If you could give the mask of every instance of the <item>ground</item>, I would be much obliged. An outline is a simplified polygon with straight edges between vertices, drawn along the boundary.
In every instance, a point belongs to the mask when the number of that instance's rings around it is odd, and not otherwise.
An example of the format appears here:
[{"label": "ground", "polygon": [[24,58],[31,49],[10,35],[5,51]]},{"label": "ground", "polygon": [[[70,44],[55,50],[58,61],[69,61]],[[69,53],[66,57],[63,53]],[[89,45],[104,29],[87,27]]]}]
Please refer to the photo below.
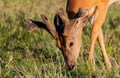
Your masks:
[{"label": "ground", "polygon": [[65,66],[64,59],[61,52],[57,47],[56,43],[53,37],[46,32],[46,31],[42,29],[38,29],[30,33],[26,31],[26,27],[27,25],[26,20],[29,18],[36,20],[42,21],[40,17],[40,14],[45,14],[53,25],[53,19],[55,14],[61,6],[65,8],[66,1],[62,0],[11,0],[0,0],[0,78],[91,78],[89,77],[98,78],[120,78],[120,47],[120,14],[120,10],[119,5],[114,5],[109,8],[106,19],[103,25],[103,30],[105,37],[105,44],[108,55],[112,64],[112,69],[110,70],[107,69],[105,64],[104,64],[99,45],[98,46],[98,42],[95,47],[95,64],[89,64],[87,60],[90,44],[90,31],[91,27],[89,23],[84,27],[83,32],[82,38],[83,40],[82,47],[78,58],[77,65],[75,69],[71,71],[68,71]]}]

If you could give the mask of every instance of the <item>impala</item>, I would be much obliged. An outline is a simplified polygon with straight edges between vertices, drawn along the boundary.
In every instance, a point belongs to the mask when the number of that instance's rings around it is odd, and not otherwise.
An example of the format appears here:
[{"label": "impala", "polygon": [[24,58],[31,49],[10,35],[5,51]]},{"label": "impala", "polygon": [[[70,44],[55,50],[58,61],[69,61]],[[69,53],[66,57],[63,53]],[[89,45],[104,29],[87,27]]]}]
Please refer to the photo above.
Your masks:
[{"label": "impala", "polygon": [[54,20],[55,30],[53,27],[50,23],[46,16],[42,14],[41,17],[43,21],[43,22],[36,21],[29,19],[28,22],[27,30],[29,31],[33,31],[34,29],[38,27],[46,29],[55,39],[59,48],[62,52],[67,66],[69,70],[72,70],[75,66],[77,59],[78,56],[80,51],[82,40],[81,36],[82,34],[82,29],[86,23],[88,19],[92,26],[91,35],[91,40],[90,49],[89,53],[88,60],[91,61],[93,57],[94,47],[97,39],[98,39],[102,52],[102,53],[104,60],[104,61],[108,68],[111,68],[111,64],[107,55],[105,48],[104,42],[103,33],[101,28],[106,16],[106,13],[109,6],[114,3],[120,3],[120,0],[67,0],[66,10],[65,10],[62,8],[61,7],[56,15],[55,14]]}]

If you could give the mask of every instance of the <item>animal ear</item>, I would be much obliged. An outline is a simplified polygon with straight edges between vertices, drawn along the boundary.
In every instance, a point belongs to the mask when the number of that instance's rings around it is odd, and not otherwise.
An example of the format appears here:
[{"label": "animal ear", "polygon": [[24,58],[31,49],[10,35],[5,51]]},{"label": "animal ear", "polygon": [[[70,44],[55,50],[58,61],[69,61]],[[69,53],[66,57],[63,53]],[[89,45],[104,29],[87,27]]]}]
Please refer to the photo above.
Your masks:
[{"label": "animal ear", "polygon": [[64,23],[63,22],[59,15],[57,13],[54,18],[54,25],[56,26],[60,26]]},{"label": "animal ear", "polygon": [[57,14],[56,14],[54,18],[54,24],[57,32],[59,33],[63,33],[64,27],[64,23],[61,17]]}]

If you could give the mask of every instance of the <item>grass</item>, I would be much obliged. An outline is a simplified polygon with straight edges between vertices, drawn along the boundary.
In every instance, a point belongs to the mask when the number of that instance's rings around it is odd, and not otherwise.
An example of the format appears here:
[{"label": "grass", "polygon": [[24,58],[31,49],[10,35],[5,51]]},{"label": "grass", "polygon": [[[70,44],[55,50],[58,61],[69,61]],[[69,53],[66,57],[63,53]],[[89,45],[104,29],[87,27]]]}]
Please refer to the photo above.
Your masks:
[{"label": "grass", "polygon": [[43,13],[49,18],[51,23],[53,24],[53,17],[60,7],[65,7],[65,2],[67,1],[61,0],[11,0],[13,1],[7,0],[0,0],[0,52],[0,78],[120,78],[120,47],[120,13],[119,15],[120,10],[119,5],[114,5],[109,8],[107,15],[107,17],[103,26],[103,31],[105,35],[105,41],[106,49],[113,66],[111,70],[108,70],[105,65],[103,61],[100,49],[98,43],[96,44],[95,49],[95,62],[96,60],[95,66],[89,64],[87,60],[86,60],[90,45],[90,31],[91,27],[89,23],[84,27],[83,32],[83,42],[80,54],[79,55],[77,65],[75,69],[69,72],[66,68],[65,65],[63,57],[61,51],[57,48],[55,40],[44,30],[42,29],[38,29],[33,32],[29,33],[26,30],[26,19],[31,18],[35,20],[40,20],[41,22],[40,14]]}]

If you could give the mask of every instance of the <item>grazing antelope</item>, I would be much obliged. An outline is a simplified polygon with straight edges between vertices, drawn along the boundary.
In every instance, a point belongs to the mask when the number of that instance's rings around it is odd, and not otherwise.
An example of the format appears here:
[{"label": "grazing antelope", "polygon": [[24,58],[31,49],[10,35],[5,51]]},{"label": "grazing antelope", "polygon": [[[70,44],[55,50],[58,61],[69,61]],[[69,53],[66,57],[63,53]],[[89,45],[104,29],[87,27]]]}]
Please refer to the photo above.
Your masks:
[{"label": "grazing antelope", "polygon": [[58,46],[62,52],[67,66],[69,69],[69,70],[73,69],[76,63],[77,58],[79,54],[80,49],[82,41],[81,34],[82,36],[82,29],[86,23],[88,19],[92,26],[91,35],[91,41],[89,55],[88,60],[90,60],[91,61],[93,57],[94,48],[96,40],[98,39],[102,52],[102,54],[104,58],[104,60],[108,68],[111,68],[111,64],[107,55],[105,48],[104,42],[102,29],[101,28],[106,16],[106,13],[109,6],[110,5],[114,3],[120,3],[120,0],[67,0],[66,12],[63,8],[60,8],[58,13],[55,15],[54,20],[55,30],[52,26],[45,15],[42,14],[41,17],[43,21],[43,22],[36,21],[28,19],[28,25],[27,27],[28,31],[33,31],[35,28],[40,27],[45,29],[56,39]]}]

